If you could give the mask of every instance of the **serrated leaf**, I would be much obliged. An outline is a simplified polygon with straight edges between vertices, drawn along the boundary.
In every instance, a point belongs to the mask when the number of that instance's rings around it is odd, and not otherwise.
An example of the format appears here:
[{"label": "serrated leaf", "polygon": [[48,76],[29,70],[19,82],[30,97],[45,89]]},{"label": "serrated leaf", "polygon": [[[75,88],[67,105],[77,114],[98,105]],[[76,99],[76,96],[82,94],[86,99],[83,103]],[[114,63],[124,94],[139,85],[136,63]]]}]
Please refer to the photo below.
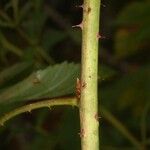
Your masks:
[{"label": "serrated leaf", "polygon": [[64,63],[52,66],[50,66],[43,70],[39,70],[36,72],[32,73],[29,77],[15,85],[11,87],[0,93],[0,105],[2,104],[6,104],[14,102],[16,103],[19,102],[23,102],[35,99],[42,98],[49,98],[67,95],[69,94],[73,94],[75,89],[75,85],[76,79],[79,75],[79,65],[76,65],[72,63],[69,64],[65,62]]}]

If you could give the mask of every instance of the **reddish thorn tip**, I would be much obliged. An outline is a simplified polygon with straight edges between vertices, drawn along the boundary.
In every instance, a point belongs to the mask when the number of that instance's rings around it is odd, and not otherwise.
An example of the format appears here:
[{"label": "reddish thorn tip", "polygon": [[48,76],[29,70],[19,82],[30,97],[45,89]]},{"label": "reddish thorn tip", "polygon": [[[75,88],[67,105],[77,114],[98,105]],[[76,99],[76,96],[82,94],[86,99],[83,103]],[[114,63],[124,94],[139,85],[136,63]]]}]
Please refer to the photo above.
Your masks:
[{"label": "reddish thorn tip", "polygon": [[107,37],[103,36],[101,36],[98,32],[97,37],[99,39],[105,39]]}]

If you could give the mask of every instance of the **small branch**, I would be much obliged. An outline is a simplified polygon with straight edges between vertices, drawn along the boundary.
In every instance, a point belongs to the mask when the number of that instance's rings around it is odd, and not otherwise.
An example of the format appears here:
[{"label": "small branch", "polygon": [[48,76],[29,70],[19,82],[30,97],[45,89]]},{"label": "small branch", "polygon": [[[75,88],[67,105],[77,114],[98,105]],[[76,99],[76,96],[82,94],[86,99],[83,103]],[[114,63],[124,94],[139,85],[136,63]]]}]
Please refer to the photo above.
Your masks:
[{"label": "small branch", "polygon": [[0,125],[3,126],[5,122],[14,117],[17,115],[27,112],[30,112],[35,109],[46,107],[51,108],[53,106],[69,105],[74,106],[78,106],[77,101],[75,97],[71,97],[69,98],[60,98],[45,100],[29,104],[26,105],[11,111],[7,113],[3,116],[0,119]]}]

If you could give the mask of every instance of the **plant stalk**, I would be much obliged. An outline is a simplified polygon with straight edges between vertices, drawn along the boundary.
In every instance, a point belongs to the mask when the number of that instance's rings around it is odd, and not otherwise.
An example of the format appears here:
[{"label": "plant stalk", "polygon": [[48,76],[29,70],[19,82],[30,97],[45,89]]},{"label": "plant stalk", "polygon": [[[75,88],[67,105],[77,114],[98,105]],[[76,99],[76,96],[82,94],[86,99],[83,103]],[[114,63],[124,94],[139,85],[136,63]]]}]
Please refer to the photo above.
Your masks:
[{"label": "plant stalk", "polygon": [[83,19],[82,24],[80,24],[81,29],[82,27],[82,48],[81,79],[81,90],[80,107],[79,105],[80,113],[80,123],[81,129],[80,133],[81,139],[81,144],[82,150],[99,150],[99,129],[98,112],[98,108],[97,87],[97,79],[98,69],[98,54],[99,28],[100,8],[100,0],[84,0],[83,9]]},{"label": "plant stalk", "polygon": [[16,109],[9,112],[5,114],[3,115],[5,116],[0,117],[0,126],[3,126],[5,122],[18,115],[26,112],[31,112],[33,110],[45,107],[49,107],[47,108],[51,109],[51,107],[56,106],[69,105],[74,106],[78,106],[77,101],[75,97],[67,97],[69,98],[65,97],[67,98],[60,98],[52,99],[48,99],[40,101],[25,105],[21,107],[17,108]]}]

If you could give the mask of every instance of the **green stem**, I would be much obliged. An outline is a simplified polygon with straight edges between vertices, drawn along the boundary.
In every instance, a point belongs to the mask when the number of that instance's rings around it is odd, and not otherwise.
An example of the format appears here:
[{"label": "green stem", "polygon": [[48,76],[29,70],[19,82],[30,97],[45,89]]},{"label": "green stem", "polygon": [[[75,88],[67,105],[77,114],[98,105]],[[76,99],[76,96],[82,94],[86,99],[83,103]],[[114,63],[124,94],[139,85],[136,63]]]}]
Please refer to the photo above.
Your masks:
[{"label": "green stem", "polygon": [[99,148],[99,123],[97,118],[98,114],[98,109],[97,88],[97,82],[98,62],[98,39],[97,35],[99,31],[99,25],[100,5],[100,0],[84,0],[83,11],[83,21],[81,25],[80,23],[80,27],[83,29],[82,34],[82,63],[81,70],[82,68],[81,77],[81,90],[80,111],[80,116],[81,136],[81,144],[82,150],[98,150]]},{"label": "green stem", "polygon": [[77,102],[76,98],[72,97],[68,98],[60,98],[45,100],[37,102],[23,106],[19,108],[17,108],[14,110],[10,112],[5,114],[5,115],[0,118],[0,125],[3,126],[5,122],[14,117],[17,115],[22,114],[20,113],[30,112],[35,109],[46,107],[51,108],[53,106],[67,105],[76,106],[78,105]]}]

